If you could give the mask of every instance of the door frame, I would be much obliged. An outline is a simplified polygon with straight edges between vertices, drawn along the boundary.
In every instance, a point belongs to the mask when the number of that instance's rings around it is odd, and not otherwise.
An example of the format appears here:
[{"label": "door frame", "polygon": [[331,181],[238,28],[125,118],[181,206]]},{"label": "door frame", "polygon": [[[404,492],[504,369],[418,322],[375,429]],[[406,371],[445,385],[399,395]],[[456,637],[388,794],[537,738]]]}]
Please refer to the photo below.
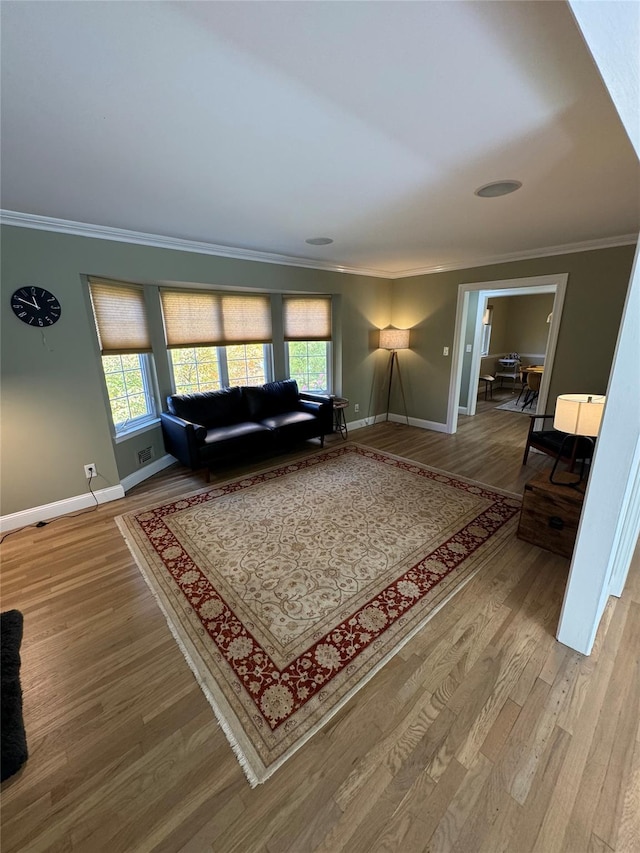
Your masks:
[{"label": "door frame", "polygon": [[[458,288],[458,292],[447,415],[446,432],[452,434],[457,431],[458,413],[465,340],[464,331],[466,327],[469,305],[469,295],[473,292],[479,292],[471,369],[471,377],[478,376],[480,363],[480,322],[486,298],[516,295],[534,295],[544,293],[554,293],[554,299],[545,360],[545,369],[543,373],[538,399],[537,414],[544,413],[546,408],[568,278],[568,272],[558,274],[511,279],[460,284]],[[468,402],[468,414],[475,414],[476,393],[472,393]]]}]

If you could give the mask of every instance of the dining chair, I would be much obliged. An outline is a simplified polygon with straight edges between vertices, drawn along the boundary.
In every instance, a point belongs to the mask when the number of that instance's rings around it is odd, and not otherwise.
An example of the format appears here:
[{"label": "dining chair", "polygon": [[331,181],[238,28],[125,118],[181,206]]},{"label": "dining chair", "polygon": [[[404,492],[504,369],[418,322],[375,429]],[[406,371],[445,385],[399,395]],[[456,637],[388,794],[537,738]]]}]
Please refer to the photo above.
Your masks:
[{"label": "dining chair", "polygon": [[526,391],[522,409],[532,406],[539,396],[539,391],[541,382],[542,374],[538,372],[528,371],[526,374]]}]

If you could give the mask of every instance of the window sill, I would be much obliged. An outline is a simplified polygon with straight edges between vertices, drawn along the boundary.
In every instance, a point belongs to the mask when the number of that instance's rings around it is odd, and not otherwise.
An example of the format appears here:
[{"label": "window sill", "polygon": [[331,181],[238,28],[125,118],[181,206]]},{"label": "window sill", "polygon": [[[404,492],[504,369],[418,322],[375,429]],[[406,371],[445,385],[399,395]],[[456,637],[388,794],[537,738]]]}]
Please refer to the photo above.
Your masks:
[{"label": "window sill", "polygon": [[117,432],[114,438],[115,443],[118,444],[130,439],[138,435],[156,428],[160,423],[160,418],[153,418],[153,419],[127,429]]}]

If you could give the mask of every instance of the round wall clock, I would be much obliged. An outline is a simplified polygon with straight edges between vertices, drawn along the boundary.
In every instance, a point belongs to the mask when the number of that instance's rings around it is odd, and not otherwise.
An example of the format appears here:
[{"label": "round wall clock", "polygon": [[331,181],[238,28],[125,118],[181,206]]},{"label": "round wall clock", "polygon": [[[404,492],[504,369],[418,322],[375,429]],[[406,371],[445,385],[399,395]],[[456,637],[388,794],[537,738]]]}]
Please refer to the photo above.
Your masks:
[{"label": "round wall clock", "polygon": [[61,317],[61,306],[57,298],[50,292],[40,287],[28,286],[16,290],[11,297],[11,307],[15,314],[22,322],[35,327],[44,327],[53,325]]}]

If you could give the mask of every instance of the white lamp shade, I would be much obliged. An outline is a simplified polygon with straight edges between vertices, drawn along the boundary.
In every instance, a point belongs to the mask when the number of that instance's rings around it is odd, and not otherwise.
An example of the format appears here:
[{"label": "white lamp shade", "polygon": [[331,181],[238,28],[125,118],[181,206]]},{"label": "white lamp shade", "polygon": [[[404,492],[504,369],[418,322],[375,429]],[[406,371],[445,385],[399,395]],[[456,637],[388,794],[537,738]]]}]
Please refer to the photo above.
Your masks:
[{"label": "white lamp shade", "polygon": [[388,350],[396,350],[409,348],[410,329],[404,329],[386,328],[380,330],[379,347]]},{"label": "white lamp shade", "polygon": [[558,396],[554,420],[554,428],[566,433],[585,436],[598,436],[606,397],[602,395],[572,394]]}]

